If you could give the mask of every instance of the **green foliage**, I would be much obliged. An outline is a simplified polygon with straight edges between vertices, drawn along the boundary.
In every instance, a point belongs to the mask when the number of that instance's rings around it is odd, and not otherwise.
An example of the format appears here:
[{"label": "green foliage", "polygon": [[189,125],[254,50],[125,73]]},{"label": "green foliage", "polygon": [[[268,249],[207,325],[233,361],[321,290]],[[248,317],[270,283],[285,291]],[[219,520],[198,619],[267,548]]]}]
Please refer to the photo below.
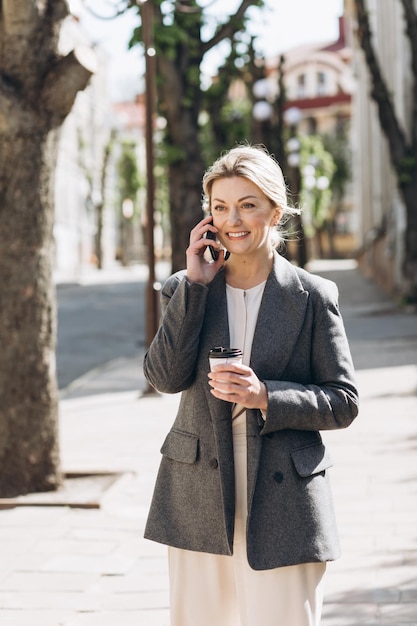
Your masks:
[{"label": "green foliage", "polygon": [[161,153],[163,153],[162,162],[169,166],[171,164],[176,164],[187,159],[187,153],[184,147],[175,145],[166,140],[161,148]]},{"label": "green foliage", "polygon": [[301,137],[301,161],[300,165],[301,179],[301,204],[304,214],[304,224],[307,235],[311,236],[317,231],[322,229],[327,219],[329,218],[332,198],[332,183],[334,174],[336,169],[336,165],[331,153],[325,149],[322,138],[317,135],[309,135]]},{"label": "green foliage", "polygon": [[[246,125],[248,106],[242,103],[232,107],[228,102],[229,87],[238,69],[242,69],[247,61],[247,47],[243,33],[239,38],[236,33],[246,25],[248,7],[263,6],[263,0],[249,0],[237,17],[225,16],[221,0],[217,0],[223,16],[219,18],[213,11],[214,4],[205,0],[147,0],[153,4],[137,6],[138,13],[152,6],[154,15],[153,42],[156,53],[156,84],[158,113],[166,119],[165,133],[158,138],[162,144],[159,151],[164,155],[159,164],[168,170],[166,178],[169,182],[169,207],[171,219],[172,270],[183,267],[189,231],[202,214],[197,200],[201,193],[201,177],[205,166],[204,157],[215,152],[214,158],[220,149],[247,138]],[[217,48],[222,42],[229,42],[233,54],[227,66],[219,72],[222,85],[216,86],[207,100],[202,90],[201,64],[206,54]],[[135,30],[130,46],[141,44],[144,30],[140,27]],[[213,122],[200,127],[204,114]],[[181,191],[185,183],[188,191],[185,198]],[[232,9],[236,11],[243,5],[238,1]],[[219,136],[225,138],[219,142]],[[250,38],[246,35],[246,43]]]},{"label": "green foliage", "polygon": [[141,185],[137,163],[137,159],[135,150],[136,146],[134,142],[127,141],[122,143],[122,152],[117,164],[119,192],[120,196],[120,204],[127,198],[131,199],[135,205],[137,193]]},{"label": "green foliage", "polygon": [[[184,2],[168,0],[148,0],[153,2],[155,18],[154,23],[154,43],[157,55],[163,55],[168,59],[174,61],[177,57],[179,48],[187,48],[191,57],[200,54],[200,33],[204,23],[203,11],[194,0],[189,0],[186,7]],[[137,44],[143,44],[143,30],[142,25],[135,29],[129,44],[131,48]],[[140,14],[141,9],[139,4],[138,9]]]},{"label": "green foliage", "polygon": [[323,138],[323,144],[325,149],[332,155],[335,166],[335,170],[332,178],[331,187],[334,195],[340,199],[344,197],[346,185],[351,179],[352,174],[351,165],[351,151],[349,141],[344,132],[343,134],[331,135],[325,135]]},{"label": "green foliage", "polygon": [[[255,63],[255,52],[253,48],[253,40],[244,33],[237,33],[232,39],[229,53],[219,70],[215,80],[203,94],[203,106],[207,114],[206,123],[202,126],[200,136],[206,165],[212,162],[222,150],[228,149],[237,143],[252,141],[252,129],[253,121],[251,92],[259,70]],[[230,90],[234,80],[240,84],[241,96],[230,98]]]}]

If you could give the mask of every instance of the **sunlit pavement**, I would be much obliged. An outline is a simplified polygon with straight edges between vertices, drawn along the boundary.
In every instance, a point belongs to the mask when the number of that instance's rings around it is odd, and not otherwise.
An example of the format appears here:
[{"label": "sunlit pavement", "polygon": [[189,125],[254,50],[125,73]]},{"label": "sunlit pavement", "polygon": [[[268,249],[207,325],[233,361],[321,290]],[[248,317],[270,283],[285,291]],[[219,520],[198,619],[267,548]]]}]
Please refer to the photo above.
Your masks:
[{"label": "sunlit pavement", "polygon": [[[119,359],[89,374],[61,395],[61,452],[64,471],[96,476],[104,472],[116,475],[113,484],[102,493],[85,495],[93,508],[73,508],[72,504],[83,501],[83,493],[69,493],[67,506],[44,506],[46,501],[0,511],[0,625],[8,626],[169,626],[169,605],[165,547],[141,539],[159,459],[159,448],[175,413],[179,397],[139,393],[146,389],[139,352],[136,359]],[[361,414],[348,430],[323,433],[333,457],[332,480],[343,550],[342,558],[328,567],[327,589],[322,626],[357,626],[383,624],[392,626],[417,625],[417,315],[396,311],[391,302],[358,274],[353,264],[339,263],[311,265],[312,270],[337,280],[341,294],[341,305],[354,357],[361,396]]]}]

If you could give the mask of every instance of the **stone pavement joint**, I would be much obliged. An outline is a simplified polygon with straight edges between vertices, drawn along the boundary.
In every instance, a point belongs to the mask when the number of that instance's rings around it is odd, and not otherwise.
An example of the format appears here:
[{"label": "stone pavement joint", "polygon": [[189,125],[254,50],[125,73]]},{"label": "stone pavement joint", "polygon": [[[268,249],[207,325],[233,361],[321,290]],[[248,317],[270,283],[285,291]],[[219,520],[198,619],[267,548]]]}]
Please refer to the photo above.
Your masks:
[{"label": "stone pavement joint", "polygon": [[79,472],[73,471],[63,473],[63,484],[58,490],[54,491],[31,493],[11,498],[0,498],[0,510],[23,506],[67,506],[77,508],[99,508],[101,504],[101,500],[106,490],[123,475],[119,472],[95,471]]}]

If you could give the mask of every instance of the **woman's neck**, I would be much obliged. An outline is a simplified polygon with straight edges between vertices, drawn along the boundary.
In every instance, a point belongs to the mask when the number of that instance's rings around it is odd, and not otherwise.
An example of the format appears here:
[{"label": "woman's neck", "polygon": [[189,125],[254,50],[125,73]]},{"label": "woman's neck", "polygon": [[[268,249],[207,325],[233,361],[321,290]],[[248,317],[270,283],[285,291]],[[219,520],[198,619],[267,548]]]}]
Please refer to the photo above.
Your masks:
[{"label": "woman's neck", "polygon": [[264,256],[260,259],[256,259],[232,255],[225,265],[226,281],[230,286],[241,289],[250,289],[265,281],[268,277],[272,269],[273,261],[273,253],[267,257]]}]

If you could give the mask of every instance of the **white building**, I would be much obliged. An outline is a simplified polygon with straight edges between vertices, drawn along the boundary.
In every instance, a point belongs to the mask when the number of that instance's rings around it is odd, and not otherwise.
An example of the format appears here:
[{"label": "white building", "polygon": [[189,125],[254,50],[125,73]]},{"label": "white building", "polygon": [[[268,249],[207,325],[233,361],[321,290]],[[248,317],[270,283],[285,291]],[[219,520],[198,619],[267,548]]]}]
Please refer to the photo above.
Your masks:
[{"label": "white building", "polygon": [[[101,50],[96,48],[99,69],[92,78],[88,87],[78,94],[71,112],[66,119],[61,130],[55,181],[55,219],[54,230],[55,252],[55,271],[62,275],[77,276],[87,264],[95,265],[96,205],[103,200],[101,180],[105,147],[109,140],[111,131],[111,108],[106,81],[106,57]],[[115,258],[117,230],[111,194],[105,193],[103,238],[104,266]],[[66,54],[78,44],[90,45],[80,28],[76,18],[69,16],[62,26],[60,41],[60,53]]]},{"label": "white building", "polygon": [[[352,0],[345,0],[345,11],[351,16],[353,53],[353,67],[357,85],[354,95],[353,115],[352,119],[353,133],[354,194],[359,216],[360,258],[362,270],[388,292],[394,294],[401,290],[401,267],[404,253],[403,238],[406,225],[405,209],[397,189],[396,177],[390,162],[387,142],[381,129],[376,105],[370,96],[371,88],[368,71],[363,53],[355,36],[356,27],[354,4]],[[396,0],[366,0],[373,40],[380,66],[392,97],[397,117],[405,132],[409,134],[412,102],[409,42],[406,35],[402,3]]]},{"label": "white building", "polygon": [[[333,139],[333,143],[337,142],[338,151],[344,151],[346,163],[349,168],[351,135],[352,97],[355,87],[351,64],[352,51],[346,17],[344,15],[339,18],[339,38],[334,41],[300,46],[287,50],[284,55],[283,69],[281,69],[279,59],[268,59],[266,65],[267,81],[272,98],[277,96],[279,72],[283,71],[283,81],[285,89],[284,119],[292,134],[299,137],[314,134]],[[321,253],[343,257],[354,255],[357,247],[357,232],[358,226],[355,203],[353,201],[351,180],[344,180],[343,198],[335,196],[331,209],[332,215],[332,241],[325,239],[321,242],[326,246]]]},{"label": "white building", "polygon": [[348,126],[350,121],[351,113],[351,98],[354,87],[351,66],[351,53],[350,43],[347,39],[345,18],[341,17],[339,21],[339,40],[330,43],[305,45],[289,50],[285,54],[284,77],[287,107],[297,107],[301,113],[301,119],[299,127],[300,132],[317,132],[321,134],[333,133],[337,131],[337,125],[343,122]]}]

